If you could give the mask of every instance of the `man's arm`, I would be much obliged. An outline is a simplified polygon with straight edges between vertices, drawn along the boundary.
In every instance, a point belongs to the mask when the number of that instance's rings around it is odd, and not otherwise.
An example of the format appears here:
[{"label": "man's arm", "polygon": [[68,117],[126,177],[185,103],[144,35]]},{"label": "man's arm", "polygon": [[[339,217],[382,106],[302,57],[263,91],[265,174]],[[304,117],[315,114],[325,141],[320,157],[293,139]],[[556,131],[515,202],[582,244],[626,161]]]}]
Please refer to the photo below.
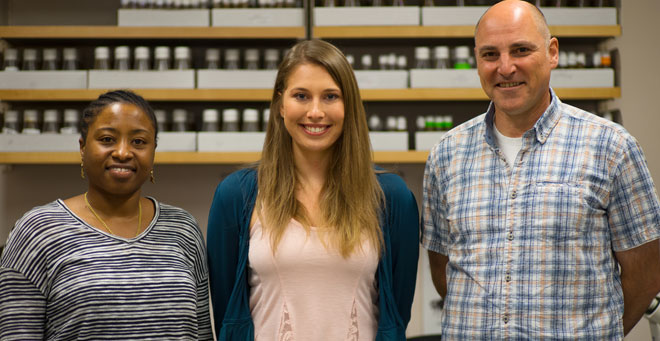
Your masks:
[{"label": "man's arm", "polygon": [[632,249],[615,253],[617,259],[621,267],[621,277],[624,299],[624,313],[623,317],[624,335],[629,333],[636,324],[642,317],[651,302],[657,293],[660,292],[660,240],[657,239]]},{"label": "man's arm", "polygon": [[432,278],[433,283],[436,289],[440,296],[444,298],[447,292],[447,288],[446,267],[449,260],[448,256],[443,255],[432,251],[428,251],[429,260]]}]

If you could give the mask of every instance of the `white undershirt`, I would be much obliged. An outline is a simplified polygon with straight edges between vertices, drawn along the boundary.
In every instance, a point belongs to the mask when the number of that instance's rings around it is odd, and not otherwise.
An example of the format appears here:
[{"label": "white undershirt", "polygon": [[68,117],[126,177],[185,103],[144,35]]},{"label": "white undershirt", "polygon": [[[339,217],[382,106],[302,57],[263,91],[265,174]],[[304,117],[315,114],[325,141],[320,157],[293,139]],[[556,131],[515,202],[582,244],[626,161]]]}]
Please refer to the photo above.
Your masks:
[{"label": "white undershirt", "polygon": [[509,137],[505,136],[493,125],[494,129],[493,129],[495,136],[496,142],[505,158],[505,159],[510,166],[513,166],[517,155],[520,150],[522,146],[522,137]]}]

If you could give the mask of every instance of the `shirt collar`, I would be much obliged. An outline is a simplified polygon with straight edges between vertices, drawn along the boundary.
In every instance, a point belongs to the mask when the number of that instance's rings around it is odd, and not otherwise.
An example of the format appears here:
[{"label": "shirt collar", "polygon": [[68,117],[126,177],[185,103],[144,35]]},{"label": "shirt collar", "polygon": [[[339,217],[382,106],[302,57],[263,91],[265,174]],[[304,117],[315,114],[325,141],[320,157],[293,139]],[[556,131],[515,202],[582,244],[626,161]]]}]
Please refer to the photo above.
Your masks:
[{"label": "shirt collar", "polygon": [[[522,136],[528,135],[532,131],[534,131],[536,135],[536,139],[542,144],[546,141],[552,131],[560,119],[561,113],[559,109],[561,102],[555,94],[551,87],[550,90],[551,102],[542,115],[531,129]],[[497,148],[496,140],[493,129],[494,129],[494,122],[495,106],[491,100],[485,118],[486,129],[484,135],[486,142],[494,148]]]}]

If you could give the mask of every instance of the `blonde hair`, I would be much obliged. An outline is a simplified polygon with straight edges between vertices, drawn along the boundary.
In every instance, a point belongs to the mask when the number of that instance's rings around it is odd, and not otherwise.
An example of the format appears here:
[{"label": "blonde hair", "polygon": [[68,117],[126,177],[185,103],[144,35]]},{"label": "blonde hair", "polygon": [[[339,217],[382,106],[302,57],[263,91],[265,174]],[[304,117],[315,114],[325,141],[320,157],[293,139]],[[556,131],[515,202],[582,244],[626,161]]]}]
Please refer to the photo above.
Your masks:
[{"label": "blonde hair", "polygon": [[255,209],[271,239],[271,244],[275,252],[287,226],[292,218],[298,220],[309,232],[310,220],[304,207],[295,197],[296,189],[299,184],[296,173],[293,156],[292,139],[285,127],[280,111],[289,76],[302,64],[313,64],[323,67],[331,76],[341,90],[345,113],[342,133],[333,146],[331,166],[320,199],[323,226],[331,228],[324,239],[324,244],[338,250],[345,259],[360,248],[365,237],[378,252],[382,249],[383,239],[379,221],[384,200],[384,196],[373,168],[372,154],[365,113],[356,80],[351,67],[340,50],[328,43],[320,40],[301,41],[289,51],[279,67],[270,108],[270,115],[261,159],[258,165],[258,195]]}]

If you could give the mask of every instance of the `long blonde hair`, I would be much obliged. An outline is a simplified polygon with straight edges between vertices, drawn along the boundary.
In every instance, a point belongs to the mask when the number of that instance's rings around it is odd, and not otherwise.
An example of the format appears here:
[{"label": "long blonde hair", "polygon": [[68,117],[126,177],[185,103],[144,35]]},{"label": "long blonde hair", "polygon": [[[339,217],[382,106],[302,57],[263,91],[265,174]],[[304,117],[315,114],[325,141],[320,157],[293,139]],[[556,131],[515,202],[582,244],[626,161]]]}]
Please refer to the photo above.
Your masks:
[{"label": "long blonde hair", "polygon": [[258,165],[258,195],[255,209],[263,223],[264,229],[270,233],[271,245],[275,251],[291,219],[297,219],[308,230],[310,220],[304,207],[295,197],[296,189],[299,183],[296,174],[293,156],[292,139],[285,127],[280,111],[289,76],[302,64],[313,64],[323,67],[331,76],[340,89],[343,97],[345,114],[342,133],[333,146],[331,166],[320,199],[323,226],[332,228],[323,242],[341,253],[346,258],[359,249],[365,237],[378,252],[382,249],[383,239],[379,221],[384,201],[384,195],[373,169],[372,154],[365,113],[356,80],[351,67],[340,50],[328,43],[320,40],[306,40],[298,43],[288,52],[278,69],[270,109],[270,115],[261,160]]}]

